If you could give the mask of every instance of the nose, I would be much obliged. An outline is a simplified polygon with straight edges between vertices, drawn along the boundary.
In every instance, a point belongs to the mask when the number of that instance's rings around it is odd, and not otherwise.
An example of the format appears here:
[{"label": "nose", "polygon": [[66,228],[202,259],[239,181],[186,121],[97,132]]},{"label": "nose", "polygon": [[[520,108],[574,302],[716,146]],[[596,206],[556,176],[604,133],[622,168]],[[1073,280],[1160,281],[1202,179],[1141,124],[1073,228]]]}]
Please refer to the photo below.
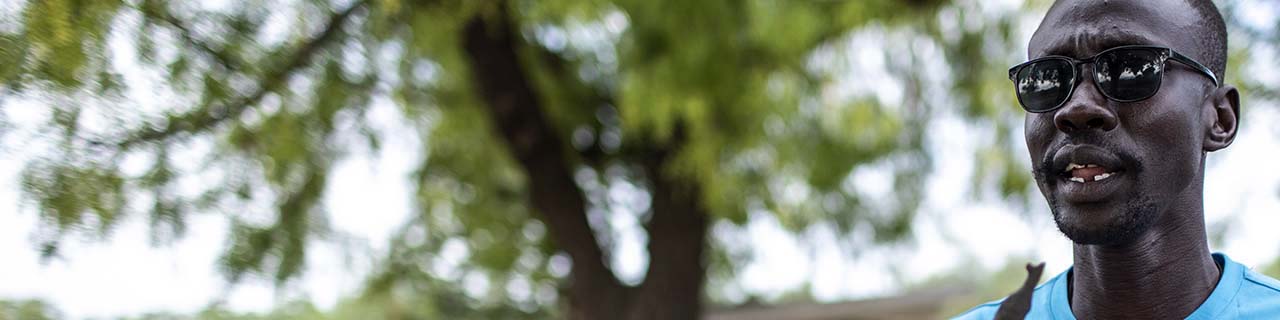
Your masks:
[{"label": "nose", "polygon": [[1079,86],[1064,106],[1055,113],[1054,120],[1055,126],[1064,133],[1075,133],[1081,131],[1093,130],[1108,131],[1115,129],[1118,124],[1117,118],[1113,110],[1106,106],[1107,99],[1101,95],[1095,87],[1091,77],[1085,76]]}]

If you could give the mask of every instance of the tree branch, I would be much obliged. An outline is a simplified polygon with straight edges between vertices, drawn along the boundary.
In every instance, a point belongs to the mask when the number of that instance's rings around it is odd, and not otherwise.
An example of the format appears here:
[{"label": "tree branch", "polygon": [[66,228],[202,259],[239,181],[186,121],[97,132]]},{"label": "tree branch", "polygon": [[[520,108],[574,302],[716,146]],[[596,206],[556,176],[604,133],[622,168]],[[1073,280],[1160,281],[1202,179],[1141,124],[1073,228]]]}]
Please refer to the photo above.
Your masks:
[{"label": "tree branch", "polygon": [[497,16],[476,15],[464,27],[463,44],[477,91],[488,108],[490,119],[529,178],[530,201],[542,221],[547,224],[554,241],[572,257],[572,264],[569,319],[604,319],[613,317],[625,307],[628,291],[616,278],[604,262],[603,252],[586,219],[586,200],[583,192],[573,179],[572,168],[563,142],[551,126],[517,54],[518,39],[504,5]]},{"label": "tree branch", "polygon": [[226,52],[214,49],[208,44],[196,38],[190,28],[182,21],[175,17],[168,10],[158,3],[147,2],[139,9],[146,18],[162,21],[177,30],[180,38],[188,45],[207,55],[214,60],[226,70],[241,70],[245,64],[239,59]]},{"label": "tree branch", "polygon": [[358,9],[367,5],[369,0],[361,0],[330,17],[323,30],[317,35],[304,43],[290,55],[291,59],[285,63],[283,67],[265,75],[259,82],[258,88],[253,92],[233,102],[199,109],[174,118],[163,128],[145,128],[127,134],[124,139],[113,144],[120,150],[126,150],[136,144],[166,140],[179,134],[205,131],[229,119],[237,117],[250,107],[260,102],[268,93],[278,90],[290,76],[307,65],[321,48],[334,40],[342,27]]}]

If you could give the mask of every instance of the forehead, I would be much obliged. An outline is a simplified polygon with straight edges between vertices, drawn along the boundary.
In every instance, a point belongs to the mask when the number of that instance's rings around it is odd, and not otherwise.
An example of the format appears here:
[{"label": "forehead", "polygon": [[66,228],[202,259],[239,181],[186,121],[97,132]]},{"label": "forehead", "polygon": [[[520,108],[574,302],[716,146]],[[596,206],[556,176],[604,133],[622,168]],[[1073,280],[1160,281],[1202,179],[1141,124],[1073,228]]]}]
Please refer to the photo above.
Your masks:
[{"label": "forehead", "polygon": [[1167,46],[1184,53],[1194,54],[1192,33],[1200,32],[1196,26],[1200,19],[1185,0],[1060,0],[1054,4],[1031,39],[1028,49],[1029,59],[1051,55],[1059,55],[1083,58],[1111,47],[1138,44]]}]

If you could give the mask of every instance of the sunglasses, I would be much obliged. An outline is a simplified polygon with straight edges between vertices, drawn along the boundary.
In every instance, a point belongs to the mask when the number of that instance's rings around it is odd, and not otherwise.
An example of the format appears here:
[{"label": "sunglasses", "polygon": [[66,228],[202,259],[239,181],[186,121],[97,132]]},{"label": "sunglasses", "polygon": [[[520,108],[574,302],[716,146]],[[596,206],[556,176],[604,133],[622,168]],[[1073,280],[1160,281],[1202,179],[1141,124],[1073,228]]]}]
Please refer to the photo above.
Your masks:
[{"label": "sunglasses", "polygon": [[1118,102],[1133,102],[1147,99],[1155,95],[1160,89],[1166,61],[1170,59],[1190,67],[1207,76],[1216,86],[1220,85],[1213,71],[1198,62],[1167,47],[1140,45],[1113,47],[1090,57],[1080,60],[1063,56],[1049,56],[1032,60],[1013,67],[1009,70],[1010,79],[1014,82],[1018,100],[1026,112],[1037,113],[1050,112],[1059,108],[1069,100],[1079,82],[1080,76],[1077,72],[1081,64],[1093,63],[1093,78],[1096,88],[1108,99]]}]

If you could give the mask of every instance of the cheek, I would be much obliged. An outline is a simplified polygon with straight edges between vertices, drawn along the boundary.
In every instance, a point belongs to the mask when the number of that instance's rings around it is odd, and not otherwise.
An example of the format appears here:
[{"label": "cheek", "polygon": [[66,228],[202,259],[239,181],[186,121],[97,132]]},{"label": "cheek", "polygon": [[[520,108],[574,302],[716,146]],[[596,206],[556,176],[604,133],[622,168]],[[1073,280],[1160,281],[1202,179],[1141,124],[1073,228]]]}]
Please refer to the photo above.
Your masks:
[{"label": "cheek", "polygon": [[1125,123],[1131,129],[1132,137],[1138,149],[1136,156],[1140,158],[1146,169],[1159,183],[1182,187],[1187,185],[1200,173],[1202,153],[1202,135],[1200,130],[1198,106],[1184,101],[1194,101],[1183,98],[1181,103],[1173,103],[1168,99],[1153,101],[1151,105],[1142,106],[1140,110],[1134,109],[1127,118],[1132,123]]},{"label": "cheek", "polygon": [[[1040,114],[1027,114],[1024,119],[1024,136],[1028,151],[1028,158],[1033,169],[1044,169],[1040,166],[1044,160],[1055,135],[1056,129],[1052,124],[1051,118]],[[1045,181],[1040,173],[1038,172],[1032,176],[1042,194],[1047,198],[1052,198],[1050,187],[1051,181]]]},{"label": "cheek", "polygon": [[1038,164],[1044,160],[1046,150],[1051,142],[1056,129],[1052,124],[1051,118],[1042,114],[1027,114],[1024,119],[1024,137],[1029,153],[1030,159],[1033,165]]}]

